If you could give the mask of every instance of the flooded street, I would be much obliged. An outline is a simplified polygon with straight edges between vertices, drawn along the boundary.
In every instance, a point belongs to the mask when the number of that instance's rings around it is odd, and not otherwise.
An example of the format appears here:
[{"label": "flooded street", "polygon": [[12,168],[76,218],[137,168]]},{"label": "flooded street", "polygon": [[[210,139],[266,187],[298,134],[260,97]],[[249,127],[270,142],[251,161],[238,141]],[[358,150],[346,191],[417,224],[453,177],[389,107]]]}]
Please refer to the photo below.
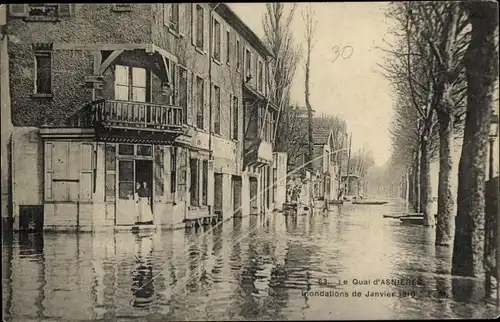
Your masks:
[{"label": "flooded street", "polygon": [[[4,319],[9,320],[46,319],[55,320],[124,320],[140,318],[147,320],[249,320],[368,319],[489,318],[499,315],[492,305],[468,303],[466,291],[471,284],[482,285],[482,280],[452,279],[450,275],[451,248],[434,248],[432,229],[416,226],[403,226],[398,220],[381,218],[383,214],[402,212],[405,205],[389,203],[383,206],[342,205],[332,207],[331,211],[292,219],[279,214],[230,221],[208,233],[196,229],[134,234],[130,233],[102,234],[74,234],[14,235],[13,239],[2,244],[3,291]],[[388,283],[394,285],[380,284],[385,279],[393,279]]]}]

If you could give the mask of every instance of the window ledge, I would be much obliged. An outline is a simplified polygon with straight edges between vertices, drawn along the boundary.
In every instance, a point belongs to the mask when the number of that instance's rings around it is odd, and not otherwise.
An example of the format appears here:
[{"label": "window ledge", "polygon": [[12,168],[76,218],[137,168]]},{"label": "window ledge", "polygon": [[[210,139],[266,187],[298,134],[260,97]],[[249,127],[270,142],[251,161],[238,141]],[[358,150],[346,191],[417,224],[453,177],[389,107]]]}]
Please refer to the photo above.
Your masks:
[{"label": "window ledge", "polygon": [[213,62],[219,65],[222,65],[221,61],[217,58],[215,57],[213,57]]},{"label": "window ledge", "polygon": [[201,54],[203,55],[207,53],[201,48],[197,46],[195,46],[195,50]]},{"label": "window ledge", "polygon": [[33,98],[52,98],[53,96],[53,94],[51,93],[46,93],[48,94],[42,93],[34,93],[30,96]]},{"label": "window ledge", "polygon": [[54,17],[36,16],[29,16],[24,18],[24,21],[29,22],[56,22],[60,21],[60,18],[58,17]]},{"label": "window ledge", "polygon": [[130,8],[117,8],[115,7],[110,10],[113,12],[131,12],[132,10],[132,8],[128,7]]},{"label": "window ledge", "polygon": [[172,34],[176,37],[179,37],[180,35],[180,33],[174,29],[168,26],[166,26],[168,30],[168,32]]}]

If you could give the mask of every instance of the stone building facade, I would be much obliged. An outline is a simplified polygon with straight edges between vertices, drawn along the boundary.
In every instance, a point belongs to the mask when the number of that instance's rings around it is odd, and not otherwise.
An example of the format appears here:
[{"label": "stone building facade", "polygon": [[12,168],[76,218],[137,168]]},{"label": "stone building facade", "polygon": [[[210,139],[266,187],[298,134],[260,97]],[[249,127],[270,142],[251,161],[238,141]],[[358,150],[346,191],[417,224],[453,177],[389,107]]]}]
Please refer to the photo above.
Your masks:
[{"label": "stone building facade", "polygon": [[[7,145],[2,140],[2,163],[5,149],[10,144],[11,168],[6,175],[12,181],[10,214],[15,230],[30,228],[34,221],[47,230],[94,230],[135,226],[137,219],[135,187],[145,181],[155,227],[178,228],[194,222],[205,223],[224,218],[251,213],[261,213],[273,208],[267,187],[273,187],[272,167],[273,163],[272,137],[264,134],[272,131],[276,117],[276,108],[267,101],[267,62],[271,55],[256,35],[224,4],[194,3],[148,4],[12,4],[8,5],[4,45],[9,61],[8,76],[2,75],[2,84],[6,81],[11,92],[2,96],[2,116],[5,108],[12,112],[12,128]],[[10,107],[4,107],[4,98],[10,101]]]}]

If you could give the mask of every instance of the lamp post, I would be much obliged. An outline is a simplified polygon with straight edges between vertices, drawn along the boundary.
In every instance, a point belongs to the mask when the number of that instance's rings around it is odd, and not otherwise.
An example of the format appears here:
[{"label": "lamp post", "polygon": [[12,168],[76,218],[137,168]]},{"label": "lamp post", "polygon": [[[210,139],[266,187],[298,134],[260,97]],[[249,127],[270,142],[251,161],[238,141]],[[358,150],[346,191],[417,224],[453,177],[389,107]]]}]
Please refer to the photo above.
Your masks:
[{"label": "lamp post", "polygon": [[491,180],[494,176],[494,144],[497,137],[498,137],[499,121],[498,114],[497,116],[493,110],[491,124],[490,123],[489,141],[489,174],[488,179]]}]

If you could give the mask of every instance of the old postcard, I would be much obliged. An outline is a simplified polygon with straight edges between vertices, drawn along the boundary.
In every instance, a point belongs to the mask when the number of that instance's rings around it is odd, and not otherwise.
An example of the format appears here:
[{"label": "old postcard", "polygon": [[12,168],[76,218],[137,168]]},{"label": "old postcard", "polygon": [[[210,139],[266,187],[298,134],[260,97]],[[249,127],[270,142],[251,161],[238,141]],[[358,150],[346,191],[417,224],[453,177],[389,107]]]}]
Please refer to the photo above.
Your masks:
[{"label": "old postcard", "polygon": [[498,3],[493,1],[399,1],[395,2],[251,3],[116,3],[0,4],[2,252],[2,316],[7,321],[129,321],[318,320],[496,318],[500,312],[500,241],[499,198]]}]

